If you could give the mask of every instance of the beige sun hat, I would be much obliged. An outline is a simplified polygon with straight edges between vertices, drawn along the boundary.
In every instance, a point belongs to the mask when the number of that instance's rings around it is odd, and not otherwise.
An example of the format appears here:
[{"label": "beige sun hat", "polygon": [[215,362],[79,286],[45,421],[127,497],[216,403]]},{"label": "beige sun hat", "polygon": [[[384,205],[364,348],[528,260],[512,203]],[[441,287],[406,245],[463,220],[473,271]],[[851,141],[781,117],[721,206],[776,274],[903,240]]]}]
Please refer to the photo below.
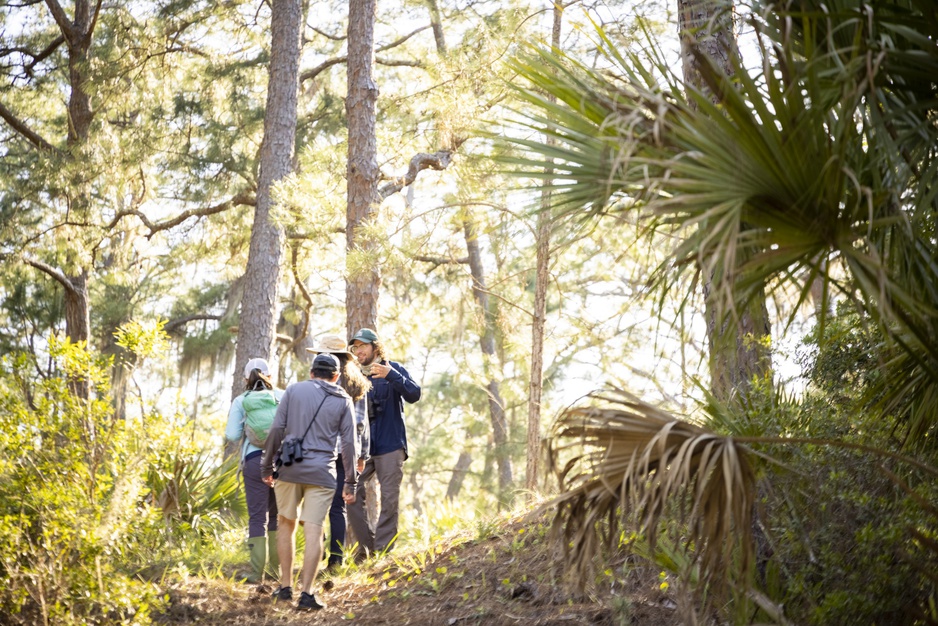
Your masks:
[{"label": "beige sun hat", "polygon": [[322,353],[339,354],[346,354],[351,356],[351,354],[347,349],[346,341],[340,336],[335,334],[327,334],[320,337],[317,344],[311,348],[305,348],[308,352],[316,354]]}]

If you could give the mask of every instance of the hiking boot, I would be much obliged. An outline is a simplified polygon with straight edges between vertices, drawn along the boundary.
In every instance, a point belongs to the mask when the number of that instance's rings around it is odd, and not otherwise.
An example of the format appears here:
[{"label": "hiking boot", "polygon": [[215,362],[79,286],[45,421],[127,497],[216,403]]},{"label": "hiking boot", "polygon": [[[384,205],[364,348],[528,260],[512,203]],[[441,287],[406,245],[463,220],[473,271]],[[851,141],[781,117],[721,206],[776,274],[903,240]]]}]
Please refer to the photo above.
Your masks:
[{"label": "hiking boot", "polygon": [[297,610],[306,611],[320,610],[326,607],[326,605],[322,603],[316,595],[304,592],[303,591],[297,605]]},{"label": "hiking boot", "polygon": [[272,593],[272,597],[275,602],[284,601],[292,601],[292,587],[279,587]]}]

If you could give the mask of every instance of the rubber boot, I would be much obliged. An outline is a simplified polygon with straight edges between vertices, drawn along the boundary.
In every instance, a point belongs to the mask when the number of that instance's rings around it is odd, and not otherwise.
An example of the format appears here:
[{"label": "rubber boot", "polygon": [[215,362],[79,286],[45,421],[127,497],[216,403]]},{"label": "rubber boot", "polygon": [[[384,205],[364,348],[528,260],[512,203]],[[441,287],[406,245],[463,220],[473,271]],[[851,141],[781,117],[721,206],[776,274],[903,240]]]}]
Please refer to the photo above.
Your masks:
[{"label": "rubber boot", "polygon": [[248,539],[248,544],[250,555],[250,560],[251,572],[244,577],[250,583],[260,583],[263,579],[265,565],[267,561],[268,544],[265,537],[253,537]]},{"label": "rubber boot", "polygon": [[266,573],[268,577],[275,581],[279,581],[281,577],[279,556],[277,549],[277,531],[267,531],[267,562]]}]

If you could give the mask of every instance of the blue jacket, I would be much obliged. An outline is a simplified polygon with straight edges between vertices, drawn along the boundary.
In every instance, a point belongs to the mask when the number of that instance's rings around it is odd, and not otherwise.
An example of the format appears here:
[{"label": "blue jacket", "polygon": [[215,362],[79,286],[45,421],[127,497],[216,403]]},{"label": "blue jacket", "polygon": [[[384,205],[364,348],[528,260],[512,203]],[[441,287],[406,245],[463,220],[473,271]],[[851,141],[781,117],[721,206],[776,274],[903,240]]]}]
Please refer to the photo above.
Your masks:
[{"label": "blue jacket", "polygon": [[396,362],[383,362],[392,368],[386,378],[369,377],[372,387],[368,394],[369,413],[371,432],[371,456],[380,455],[403,449],[406,457],[407,453],[406,431],[403,413],[403,401],[412,404],[417,402],[421,395],[421,388],[410,376],[404,367]]}]

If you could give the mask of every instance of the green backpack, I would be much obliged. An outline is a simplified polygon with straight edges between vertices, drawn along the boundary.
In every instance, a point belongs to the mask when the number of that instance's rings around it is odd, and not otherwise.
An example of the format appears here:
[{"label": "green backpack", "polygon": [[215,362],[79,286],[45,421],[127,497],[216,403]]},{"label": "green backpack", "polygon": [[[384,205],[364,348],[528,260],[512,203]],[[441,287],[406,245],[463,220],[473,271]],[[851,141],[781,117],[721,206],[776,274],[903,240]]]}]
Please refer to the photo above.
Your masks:
[{"label": "green backpack", "polygon": [[277,410],[278,401],[272,389],[261,391],[246,391],[242,401],[245,413],[244,430],[245,435],[250,443],[258,447],[264,447]]}]

